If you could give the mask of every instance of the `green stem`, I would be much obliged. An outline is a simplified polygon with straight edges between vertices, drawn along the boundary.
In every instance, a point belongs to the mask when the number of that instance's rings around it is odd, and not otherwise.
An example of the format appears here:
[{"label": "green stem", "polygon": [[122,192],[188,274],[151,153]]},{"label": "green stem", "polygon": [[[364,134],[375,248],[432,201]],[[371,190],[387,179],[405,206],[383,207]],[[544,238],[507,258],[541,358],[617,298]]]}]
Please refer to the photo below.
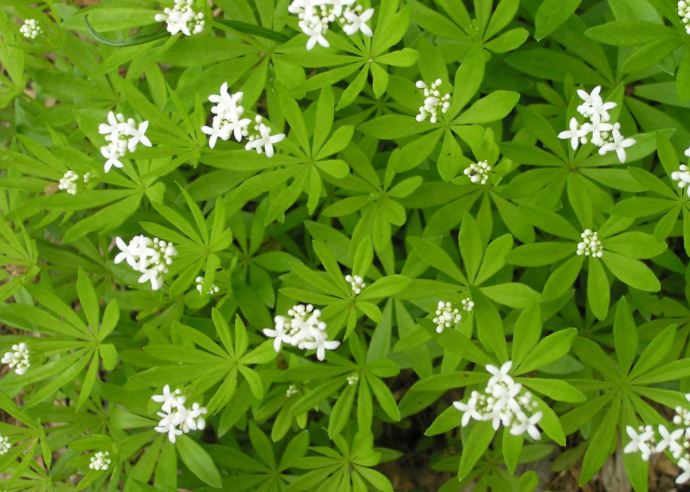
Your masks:
[{"label": "green stem", "polygon": [[87,15],[85,18],[85,22],[87,29],[93,38],[101,43],[109,46],[120,47],[134,46],[136,45],[145,44],[156,40],[164,38],[169,35],[165,29],[156,30],[148,33],[140,34],[121,40],[116,40],[105,37],[96,31],[90,23]]},{"label": "green stem", "polygon": [[247,34],[253,35],[280,42],[284,42],[290,39],[290,37],[282,33],[256,25],[238,21],[230,20],[215,20],[213,24],[222,29],[227,28]]}]

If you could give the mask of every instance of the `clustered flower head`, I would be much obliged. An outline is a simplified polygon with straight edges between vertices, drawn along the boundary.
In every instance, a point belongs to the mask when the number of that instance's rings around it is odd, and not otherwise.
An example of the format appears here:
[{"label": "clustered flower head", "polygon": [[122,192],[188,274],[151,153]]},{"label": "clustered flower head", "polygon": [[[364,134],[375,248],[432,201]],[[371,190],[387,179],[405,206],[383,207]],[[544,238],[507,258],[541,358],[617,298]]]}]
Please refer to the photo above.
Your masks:
[{"label": "clustered flower head", "polygon": [[65,191],[69,194],[74,195],[78,193],[79,187],[79,183],[81,180],[84,184],[88,183],[91,177],[91,173],[87,172],[81,177],[75,172],[71,170],[68,170],[59,181],[58,188]]},{"label": "clustered flower head", "polygon": [[690,1],[684,0],[679,0],[677,5],[678,9],[678,14],[682,22],[685,26],[686,32],[690,35]]},{"label": "clustered flower head", "polygon": [[352,375],[348,375],[346,379],[349,386],[350,385],[355,385],[359,380],[359,376],[356,374],[350,374]]},{"label": "clustered flower head", "polygon": [[[200,293],[198,294],[202,294],[203,282],[204,278],[201,276],[197,276],[195,280],[196,288],[196,290]],[[213,283],[206,293],[208,295],[213,295],[218,294],[220,290],[218,286],[214,284]]]},{"label": "clustered flower head", "polygon": [[311,305],[297,304],[288,311],[288,317],[279,315],[274,318],[275,324],[274,329],[263,329],[263,333],[268,337],[274,338],[274,348],[276,352],[280,351],[282,342],[304,350],[316,350],[317,360],[324,361],[326,350],[334,350],[340,345],[339,341],[327,340],[326,323],[320,320],[321,311]]},{"label": "clustered flower head", "polygon": [[347,282],[350,284],[353,294],[359,295],[366,286],[366,284],[361,276],[357,275],[349,275],[349,274],[345,276],[346,283]]},{"label": "clustered flower head", "polygon": [[114,261],[117,265],[124,260],[134,270],[142,274],[137,282],[141,283],[150,282],[153,290],[159,290],[163,283],[163,278],[177,253],[176,249],[173,244],[156,238],[152,239],[143,235],[138,235],[131,239],[129,243],[125,243],[120,237],[116,237],[116,244],[120,251],[115,257]]},{"label": "clustered flower head", "polygon": [[228,83],[224,82],[220,88],[219,94],[213,94],[207,99],[214,104],[211,111],[214,115],[212,121],[212,126],[202,126],[202,132],[209,136],[209,147],[214,148],[218,139],[227,141],[233,136],[238,143],[246,137],[248,141],[245,146],[246,150],[256,150],[258,154],[265,153],[267,157],[272,157],[274,153],[273,145],[281,141],[286,137],[282,133],[273,135],[269,126],[265,125],[260,115],[255,116],[253,126],[250,118],[243,117],[245,109],[242,104],[243,92],[230,93],[228,89]]},{"label": "clustered flower head", "polygon": [[41,34],[42,34],[42,29],[36,19],[30,18],[26,19],[20,28],[20,32],[24,38],[33,40]]},{"label": "clustered flower head", "polygon": [[615,151],[621,163],[627,159],[626,150],[637,142],[632,138],[625,138],[620,131],[620,123],[611,121],[609,111],[617,106],[616,102],[604,101],[600,95],[601,86],[597,86],[589,93],[581,89],[576,92],[583,102],[577,108],[578,113],[585,117],[588,121],[582,124],[574,116],[569,123],[569,129],[559,133],[558,138],[570,140],[572,149],[576,150],[580,144],[590,143],[598,147],[600,156],[610,152]]},{"label": "clustered flower head", "polygon": [[185,406],[186,398],[178,388],[171,392],[169,385],[165,385],[162,394],[152,396],[152,400],[161,404],[161,408],[157,415],[161,418],[159,424],[154,428],[158,432],[168,434],[168,438],[171,443],[175,443],[177,436],[188,433],[193,430],[203,430],[206,426],[204,415],[207,414],[207,409],[195,401],[190,408]]},{"label": "clustered flower head", "polygon": [[24,375],[30,366],[29,351],[27,344],[22,342],[11,346],[11,350],[4,354],[1,360],[2,364],[7,364],[10,368],[14,370],[17,375]]},{"label": "clustered flower head", "polygon": [[680,189],[687,188],[687,192],[690,196],[690,188],[688,188],[688,184],[690,184],[690,171],[688,165],[680,165],[678,171],[674,171],[671,175],[671,178],[675,181],[677,181],[677,185]]},{"label": "clustered flower head", "polygon": [[475,305],[474,301],[470,298],[469,297],[467,298],[463,298],[461,302],[462,308],[465,312],[469,312],[473,311]]},{"label": "clustered flower head", "polygon": [[464,174],[469,178],[471,182],[475,184],[479,184],[483,185],[488,181],[490,173],[492,168],[487,161],[479,161],[481,162],[471,164],[464,170]]},{"label": "clustered flower head", "polygon": [[591,256],[594,258],[601,258],[603,255],[603,245],[599,238],[598,233],[586,228],[581,235],[582,241],[577,244],[577,255]]},{"label": "clustered flower head", "polygon": [[[664,424],[657,425],[656,431],[652,425],[642,425],[637,428],[630,426],[625,427],[630,440],[624,448],[624,453],[638,453],[644,461],[648,461],[652,454],[668,451],[682,472],[676,479],[676,483],[684,483],[690,479],[690,410],[679,405],[675,410],[675,414],[672,420],[673,425],[668,428]],[[686,399],[690,401],[690,393],[685,395]]]},{"label": "clustered flower head", "polygon": [[329,41],[324,37],[333,22],[338,22],[345,33],[351,36],[359,32],[367,36],[371,37],[373,33],[367,23],[372,17],[374,13],[374,8],[365,9],[354,0],[293,0],[288,8],[289,12],[298,16],[299,20],[298,24],[303,33],[309,36],[306,47],[309,51],[318,44],[324,47],[330,47]]},{"label": "clustered flower head", "polygon": [[93,470],[100,471],[107,471],[111,464],[111,460],[109,452],[97,451],[90,459],[89,468]]},{"label": "clustered flower head", "polygon": [[121,113],[115,113],[111,111],[107,116],[107,123],[103,123],[99,125],[99,133],[105,136],[105,140],[109,143],[100,149],[103,156],[107,159],[104,165],[104,172],[109,172],[112,167],[123,168],[123,163],[119,160],[124,157],[128,151],[134,153],[139,143],[147,147],[153,146],[145,133],[149,124],[146,120],[137,125],[133,118],[127,118]]},{"label": "clustered flower head", "polygon": [[459,309],[453,307],[452,302],[440,301],[439,300],[433,321],[436,325],[436,333],[442,333],[446,328],[450,328],[461,322],[462,316]]},{"label": "clustered flower head", "polygon": [[200,33],[203,31],[205,23],[203,13],[194,11],[193,7],[194,3],[193,0],[175,0],[173,8],[165,8],[163,13],[159,13],[154,16],[155,21],[160,22],[166,22],[166,29],[171,35],[175,35],[181,32],[186,36]]},{"label": "clustered flower head", "polygon": [[5,454],[9,452],[9,451],[12,447],[12,445],[8,437],[0,435],[0,456]]},{"label": "clustered flower head", "polygon": [[424,81],[420,80],[416,82],[416,86],[423,95],[424,98],[422,106],[419,107],[419,112],[415,119],[419,122],[425,121],[428,116],[430,123],[437,123],[438,119],[439,113],[445,114],[449,110],[451,97],[450,93],[442,93],[439,89],[442,83],[442,79],[437,79],[428,86]]},{"label": "clustered flower head", "polygon": [[297,385],[296,384],[292,384],[288,386],[288,387],[285,394],[287,398],[289,398],[299,393],[300,391]]},{"label": "clustered flower head", "polygon": [[527,434],[534,440],[540,439],[540,432],[536,426],[543,416],[542,412],[537,410],[538,406],[531,392],[523,388],[520,383],[516,383],[508,373],[512,366],[512,361],[508,361],[499,368],[487,364],[486,369],[491,375],[483,392],[473,390],[467,403],[457,401],[452,404],[463,413],[461,423],[464,428],[472,419],[479,421],[491,421],[495,431],[501,426],[509,428],[511,435],[522,435]]}]

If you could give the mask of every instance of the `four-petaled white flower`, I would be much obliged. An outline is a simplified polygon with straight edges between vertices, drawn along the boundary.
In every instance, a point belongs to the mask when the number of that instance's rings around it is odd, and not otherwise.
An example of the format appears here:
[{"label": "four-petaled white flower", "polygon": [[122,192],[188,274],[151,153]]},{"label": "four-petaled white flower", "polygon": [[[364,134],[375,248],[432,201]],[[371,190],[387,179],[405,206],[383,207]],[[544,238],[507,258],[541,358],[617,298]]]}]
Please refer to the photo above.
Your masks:
[{"label": "four-petaled white flower", "polygon": [[569,130],[562,131],[558,135],[558,139],[570,139],[572,149],[576,150],[581,142],[582,138],[586,136],[586,132],[583,131],[576,117],[572,117],[569,124]]},{"label": "four-petaled white flower", "polygon": [[270,127],[264,124],[260,115],[256,115],[255,120],[256,125],[254,126],[255,133],[248,136],[248,142],[245,146],[246,151],[254,149],[259,154],[265,152],[266,156],[270,158],[274,155],[274,151],[273,144],[278,143],[285,139],[285,134],[279,133],[272,136]]},{"label": "four-petaled white flower", "polygon": [[639,453],[643,460],[647,461],[653,452],[653,446],[654,434],[652,426],[641,426],[637,431],[631,426],[626,426],[626,432],[630,438],[630,440],[624,448],[624,453]]},{"label": "four-petaled white flower", "polygon": [[344,12],[344,17],[347,21],[349,23],[343,26],[343,31],[351,36],[361,31],[364,35],[371,37],[373,33],[370,27],[366,24],[373,16],[374,12],[374,8],[369,8],[360,14],[352,10]]},{"label": "four-petaled white flower", "polygon": [[627,157],[625,148],[626,149],[633,146],[636,142],[636,140],[632,138],[625,138],[620,132],[620,123],[613,124],[612,133],[612,140],[604,143],[599,150],[599,154],[603,155],[611,151],[615,151],[620,162],[624,163]]}]

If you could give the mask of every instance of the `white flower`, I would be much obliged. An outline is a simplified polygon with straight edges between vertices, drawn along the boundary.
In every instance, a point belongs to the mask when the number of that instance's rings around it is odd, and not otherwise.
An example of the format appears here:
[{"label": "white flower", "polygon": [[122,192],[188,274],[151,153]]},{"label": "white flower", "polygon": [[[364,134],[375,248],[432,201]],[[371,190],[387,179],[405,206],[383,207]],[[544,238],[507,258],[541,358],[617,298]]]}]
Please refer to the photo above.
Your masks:
[{"label": "white flower", "polygon": [[592,256],[594,258],[601,258],[603,255],[604,249],[597,232],[594,232],[589,229],[586,229],[581,235],[582,241],[578,243],[576,253],[578,255]]},{"label": "white flower", "polygon": [[78,185],[79,175],[72,170],[68,170],[59,181],[58,188],[65,191],[69,194],[74,195],[78,192]]},{"label": "white flower", "polygon": [[270,158],[274,155],[274,151],[273,144],[281,142],[285,137],[285,135],[281,133],[275,135],[271,135],[271,129],[262,122],[262,117],[258,114],[255,118],[254,134],[249,134],[248,138],[248,142],[245,146],[246,151],[254,149],[259,154],[265,152],[266,156]]},{"label": "white flower", "polygon": [[626,432],[631,440],[624,448],[624,453],[637,453],[639,452],[643,460],[647,461],[652,453],[653,445],[654,433],[651,426],[641,426],[637,433],[632,426],[626,426]]},{"label": "white flower", "polygon": [[483,185],[487,183],[491,172],[492,168],[487,161],[479,161],[481,162],[471,164],[464,170],[464,174],[469,178],[472,183],[477,184]]},{"label": "white flower", "polygon": [[569,126],[569,130],[563,131],[558,134],[558,139],[570,139],[572,149],[577,150],[578,146],[586,135],[587,128],[581,128],[577,120],[574,116],[570,121]]},{"label": "white flower", "polygon": [[589,135],[591,133],[590,140],[593,145],[600,146],[604,145],[609,136],[609,132],[611,132],[613,128],[613,124],[599,120],[592,120],[587,128]]},{"label": "white flower", "polygon": [[178,388],[171,393],[169,385],[164,385],[162,395],[154,395],[150,398],[155,402],[162,403],[161,408],[162,411],[168,413],[177,408],[183,407],[186,400],[186,398]]},{"label": "white flower", "polygon": [[346,283],[347,282],[350,284],[353,295],[359,295],[366,286],[366,284],[361,276],[357,275],[349,275],[349,274],[345,276]]},{"label": "white flower", "polygon": [[8,364],[10,368],[14,370],[17,375],[24,375],[30,366],[30,361],[29,350],[27,344],[23,342],[11,346],[11,350],[4,354],[1,360],[2,364]]},{"label": "white flower", "polygon": [[689,158],[690,158],[690,147],[689,147],[684,151],[684,155]]},{"label": "white flower", "polygon": [[343,26],[344,32],[351,36],[355,34],[359,31],[365,35],[371,37],[373,33],[370,27],[366,24],[372,17],[374,13],[374,8],[370,8],[359,14],[352,10],[344,12],[344,17],[349,23]]},{"label": "white flower", "polygon": [[154,401],[162,403],[161,410],[156,414],[161,418],[158,424],[155,428],[156,432],[167,434],[170,442],[175,443],[177,436],[188,433],[193,430],[203,430],[205,427],[205,422],[204,415],[207,414],[207,409],[201,406],[198,402],[194,402],[190,408],[185,406],[186,398],[178,388],[171,392],[169,386],[165,385],[162,395],[155,395],[151,397]]},{"label": "white flower", "polygon": [[512,361],[507,361],[499,368],[495,366],[491,365],[486,365],[486,370],[492,375],[487,384],[487,387],[490,388],[500,383],[504,383],[508,385],[513,385],[513,379],[508,375],[512,367]]},{"label": "white flower", "polygon": [[439,301],[437,307],[433,321],[436,324],[436,333],[442,333],[445,328],[450,328],[461,322],[462,318],[460,311],[456,308],[454,308],[451,302]]},{"label": "white flower", "polygon": [[682,439],[685,432],[683,428],[670,431],[663,425],[658,425],[658,432],[661,438],[658,442],[654,450],[656,453],[662,452],[668,447],[674,457],[679,457],[684,449],[678,440]]},{"label": "white flower", "polygon": [[[197,276],[195,279],[196,289],[200,295],[202,294],[203,282],[204,278],[201,276]],[[220,290],[218,286],[214,284],[213,283],[205,294],[208,295],[213,295],[218,294]]]},{"label": "white flower", "polygon": [[677,6],[678,10],[678,14],[682,22],[685,26],[686,32],[690,35],[690,2],[685,0],[679,0]]},{"label": "white flower", "polygon": [[102,155],[107,159],[104,165],[104,172],[109,172],[112,167],[123,168],[123,163],[119,160],[124,157],[128,151],[134,153],[139,143],[150,148],[152,144],[145,134],[148,127],[148,121],[143,121],[137,126],[136,121],[132,118],[127,118],[121,113],[115,113],[111,111],[107,116],[107,122],[100,124],[98,129],[100,134],[104,135],[107,144],[100,149]]},{"label": "white flower", "polygon": [[425,121],[428,117],[430,122],[434,124],[438,121],[439,113],[444,114],[449,110],[451,102],[451,97],[450,93],[441,93],[439,88],[442,84],[441,79],[437,79],[428,86],[424,81],[420,80],[416,82],[416,87],[422,94],[424,98],[422,106],[419,107],[419,112],[415,120],[419,122]]},{"label": "white flower", "polygon": [[347,376],[347,381],[348,385],[355,385],[359,380],[359,376],[356,374],[352,374]]},{"label": "white flower", "polygon": [[288,386],[288,388],[285,394],[287,398],[289,398],[299,393],[300,392],[298,386],[294,384],[292,384]]},{"label": "white flower", "polygon": [[192,9],[194,4],[193,0],[175,0],[173,8],[165,8],[163,13],[155,14],[154,19],[158,22],[166,22],[166,29],[171,35],[175,35],[179,33],[189,36],[202,32],[205,24],[203,12],[196,12]]},{"label": "white flower", "polygon": [[511,427],[510,432],[513,435],[524,435],[526,432],[533,440],[539,440],[541,436],[536,424],[538,424],[543,416],[542,412],[537,412],[528,417],[523,413],[519,413],[518,423]]},{"label": "white flower", "polygon": [[463,427],[469,424],[470,420],[485,421],[491,421],[493,427],[496,431],[501,426],[507,427],[512,435],[528,435],[535,440],[540,439],[541,435],[537,426],[543,416],[542,412],[537,411],[537,404],[533,400],[532,394],[523,388],[521,384],[515,382],[508,374],[512,366],[512,362],[508,361],[499,368],[491,365],[486,366],[487,371],[492,375],[482,392],[473,391],[466,404],[460,401],[453,402],[454,407],[463,413],[461,423]]},{"label": "white flower", "polygon": [[0,456],[7,454],[12,447],[12,445],[8,437],[1,435],[0,436]]},{"label": "white flower", "polygon": [[600,95],[601,90],[601,86],[596,86],[589,95],[586,91],[580,89],[576,91],[578,95],[584,102],[577,107],[577,111],[584,116],[589,117],[595,121],[607,122],[611,118],[607,110],[615,108],[617,104],[613,102],[604,102]]},{"label": "white flower", "polygon": [[[690,170],[687,165],[680,165],[678,171],[674,171],[671,175],[671,178],[675,181],[677,181],[677,186],[682,189],[687,188],[690,183]],[[690,194],[690,188],[687,189],[688,194]]]},{"label": "white flower", "polygon": [[345,33],[351,36],[359,32],[371,37],[373,33],[367,22],[373,17],[374,9],[363,10],[363,6],[356,4],[356,0],[293,0],[288,7],[288,12],[297,16],[299,20],[298,25],[301,31],[308,36],[306,47],[311,51],[317,44],[325,48],[331,46],[324,35],[329,31],[331,23],[338,22]]},{"label": "white flower", "polygon": [[310,18],[312,19],[300,21],[298,24],[303,33],[309,36],[306,47],[309,50],[313,49],[317,44],[323,47],[329,47],[330,45],[324,35],[328,29],[328,25],[318,18]]},{"label": "white flower", "polygon": [[109,452],[105,451],[105,452],[98,451],[91,457],[89,465],[90,469],[98,471],[107,471],[111,465],[111,461],[110,457]]},{"label": "white flower", "polygon": [[116,245],[120,250],[113,262],[117,264],[125,260],[132,269],[142,274],[138,280],[139,283],[143,283],[150,282],[152,290],[157,290],[162,287],[164,275],[168,272],[168,268],[177,253],[176,248],[172,244],[157,238],[152,239],[142,235],[133,237],[128,244],[118,237],[115,238]]},{"label": "white flower", "polygon": [[30,19],[26,19],[20,28],[20,32],[24,38],[32,40],[39,36],[43,32],[37,20],[32,18],[28,18]]},{"label": "white flower", "polygon": [[617,154],[618,158],[621,163],[625,162],[627,156],[625,149],[633,146],[636,142],[636,140],[632,138],[625,138],[620,132],[620,125],[617,123],[613,125],[612,132],[612,140],[606,142],[599,148],[599,154],[603,155],[614,150]]},{"label": "white flower", "polygon": [[686,458],[681,458],[678,462],[678,466],[681,468],[682,472],[676,479],[675,482],[678,484],[684,483],[690,479],[690,459]]},{"label": "white flower", "polygon": [[274,329],[267,328],[262,330],[265,336],[274,338],[274,349],[278,353],[283,343],[305,350],[316,350],[317,359],[321,361],[325,360],[326,350],[334,350],[340,345],[340,341],[329,341],[326,337],[326,323],[320,320],[321,311],[310,305],[297,304],[288,311],[288,317],[276,316]]},{"label": "white flower", "polygon": [[461,303],[462,307],[462,308],[465,312],[469,312],[473,311],[475,304],[471,298],[469,297],[462,299]]}]

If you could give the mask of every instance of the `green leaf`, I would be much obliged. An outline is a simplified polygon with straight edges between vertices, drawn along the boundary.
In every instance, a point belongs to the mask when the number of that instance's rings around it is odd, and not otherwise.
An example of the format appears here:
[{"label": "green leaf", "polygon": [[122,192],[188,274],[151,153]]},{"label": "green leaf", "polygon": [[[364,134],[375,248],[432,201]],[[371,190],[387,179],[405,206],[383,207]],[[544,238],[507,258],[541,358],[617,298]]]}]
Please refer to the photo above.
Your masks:
[{"label": "green leaf", "polygon": [[221,476],[215,464],[207,452],[189,436],[182,435],[177,437],[176,443],[176,447],[182,461],[190,471],[205,483],[215,488],[222,488]]},{"label": "green leaf", "polygon": [[543,0],[537,11],[535,19],[536,28],[534,36],[538,41],[546,37],[553,32],[569,18],[575,11],[580,4],[582,0]]},{"label": "green leaf", "polygon": [[488,448],[495,434],[490,422],[478,422],[473,425],[466,440],[463,442],[463,450],[459,465],[458,476],[461,480],[467,477],[481,457]]},{"label": "green leaf", "polygon": [[628,285],[637,289],[649,292],[656,292],[660,290],[661,286],[655,274],[642,262],[611,252],[605,252],[601,259],[609,270],[620,280]]}]

